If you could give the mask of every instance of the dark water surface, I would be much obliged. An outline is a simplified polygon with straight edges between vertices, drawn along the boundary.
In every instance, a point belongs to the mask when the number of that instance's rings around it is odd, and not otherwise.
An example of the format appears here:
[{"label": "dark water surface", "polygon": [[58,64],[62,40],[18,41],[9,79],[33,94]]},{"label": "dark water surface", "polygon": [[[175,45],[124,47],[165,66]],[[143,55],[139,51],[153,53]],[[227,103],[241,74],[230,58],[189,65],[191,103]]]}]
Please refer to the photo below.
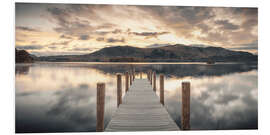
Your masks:
[{"label": "dark water surface", "polygon": [[[190,121],[192,130],[225,129],[258,129],[258,81],[257,64],[220,63],[213,65],[207,65],[203,63],[150,63],[146,64],[138,63],[133,64],[123,63],[114,64],[112,63],[35,63],[31,64],[16,64],[16,79],[15,86],[16,100],[16,133],[27,132],[76,132],[95,131],[96,127],[96,82],[106,82],[105,115],[105,126],[107,125],[116,109],[116,73],[123,73],[129,69],[134,68],[138,71],[146,72],[147,70],[151,69],[157,72],[157,95],[159,95],[159,84],[158,77],[160,73],[165,74],[165,107],[180,128],[181,110],[181,81],[191,81],[191,108]],[[124,78],[122,78],[123,86],[124,88]],[[142,76],[146,79],[146,73]],[[139,74],[135,77],[139,78]]]}]

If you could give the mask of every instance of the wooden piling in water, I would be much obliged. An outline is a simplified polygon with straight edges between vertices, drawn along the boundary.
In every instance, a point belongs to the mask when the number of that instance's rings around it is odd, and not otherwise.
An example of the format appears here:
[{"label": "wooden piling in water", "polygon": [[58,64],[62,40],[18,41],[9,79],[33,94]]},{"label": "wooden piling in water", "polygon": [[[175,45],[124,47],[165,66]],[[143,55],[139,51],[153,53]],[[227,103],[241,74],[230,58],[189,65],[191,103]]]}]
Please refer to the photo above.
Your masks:
[{"label": "wooden piling in water", "polygon": [[122,81],[121,74],[117,74],[117,107],[119,107],[119,106],[122,102]]},{"label": "wooden piling in water", "polygon": [[132,79],[133,81],[132,76],[132,70],[130,73],[130,77],[129,75],[130,79],[130,87],[132,84]]},{"label": "wooden piling in water", "polygon": [[152,86],[152,71],[150,71],[150,83]]},{"label": "wooden piling in water", "polygon": [[148,81],[150,81],[150,71],[148,71]]},{"label": "wooden piling in water", "polygon": [[160,102],[163,106],[164,104],[164,76],[162,73],[160,76]]},{"label": "wooden piling in water", "polygon": [[153,72],[153,90],[156,91],[156,72]]},{"label": "wooden piling in water", "polygon": [[104,113],[105,97],[105,83],[97,83],[97,96],[96,100],[97,98],[96,103],[97,104],[96,107],[96,131],[99,132],[103,132],[104,130]]},{"label": "wooden piling in water", "polygon": [[135,71],[135,67],[133,70],[133,81],[134,81],[136,73]]},{"label": "wooden piling in water", "polygon": [[182,107],[181,122],[181,126],[182,130],[189,130],[190,128],[190,82],[182,82]]},{"label": "wooden piling in water", "polygon": [[126,87],[125,91],[127,92],[129,88],[129,75],[127,71],[125,74],[126,85],[125,85]]},{"label": "wooden piling in water", "polygon": [[147,78],[149,82],[149,71],[147,71]]}]

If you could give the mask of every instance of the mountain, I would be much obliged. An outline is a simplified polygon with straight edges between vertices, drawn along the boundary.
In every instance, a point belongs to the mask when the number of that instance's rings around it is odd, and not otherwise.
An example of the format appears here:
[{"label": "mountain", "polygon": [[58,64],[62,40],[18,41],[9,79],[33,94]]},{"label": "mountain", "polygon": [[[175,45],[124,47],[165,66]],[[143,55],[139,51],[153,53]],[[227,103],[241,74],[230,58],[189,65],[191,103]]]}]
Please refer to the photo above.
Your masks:
[{"label": "mountain", "polygon": [[42,57],[41,59],[50,61],[110,61],[114,62],[125,61],[123,62],[130,61],[141,61],[152,62],[150,61],[167,62],[173,61],[177,62],[179,61],[192,62],[198,61],[205,62],[211,60],[211,61],[224,62],[235,62],[242,61],[246,62],[251,61],[257,61],[257,56],[247,52],[238,51],[234,51],[226,49],[219,47],[198,47],[188,46],[180,44],[175,44],[177,45],[173,45],[151,48],[142,48],[127,46],[122,46],[108,47],[89,54],[84,55],[62,56],[56,56]]},{"label": "mountain", "polygon": [[24,50],[19,50],[15,49],[15,62],[18,63],[30,63],[34,62],[34,56],[33,56],[26,51]]}]

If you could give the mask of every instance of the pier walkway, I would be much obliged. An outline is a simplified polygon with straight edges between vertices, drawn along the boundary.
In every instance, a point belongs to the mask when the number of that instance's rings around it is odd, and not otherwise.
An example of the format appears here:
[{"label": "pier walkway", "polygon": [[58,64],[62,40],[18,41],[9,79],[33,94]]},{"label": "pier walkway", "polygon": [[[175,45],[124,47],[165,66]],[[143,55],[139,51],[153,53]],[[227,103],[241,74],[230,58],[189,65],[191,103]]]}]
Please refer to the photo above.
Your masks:
[{"label": "pier walkway", "polygon": [[123,100],[116,111],[113,115],[111,120],[105,129],[105,131],[110,131],[108,132],[115,131],[175,131],[180,129],[170,116],[166,109],[160,102],[159,98],[154,91],[150,83],[147,79],[135,79],[127,92],[123,98]]}]

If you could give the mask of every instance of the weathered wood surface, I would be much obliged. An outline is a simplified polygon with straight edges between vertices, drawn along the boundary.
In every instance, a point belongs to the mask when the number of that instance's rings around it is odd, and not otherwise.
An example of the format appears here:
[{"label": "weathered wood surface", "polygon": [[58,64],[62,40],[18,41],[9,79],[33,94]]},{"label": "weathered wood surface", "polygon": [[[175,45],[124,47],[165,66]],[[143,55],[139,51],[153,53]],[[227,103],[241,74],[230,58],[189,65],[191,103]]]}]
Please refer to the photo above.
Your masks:
[{"label": "weathered wood surface", "polygon": [[126,85],[125,90],[127,92],[129,88],[129,76],[127,71],[125,74],[125,80],[126,84],[125,87]]},{"label": "weathered wood surface", "polygon": [[164,106],[160,103],[159,98],[152,89],[151,85],[149,83],[146,79],[135,79],[135,80],[129,90],[124,97],[122,103],[116,111],[113,116],[106,128],[105,131],[170,131],[179,130],[179,128],[176,124],[172,119],[167,111]]},{"label": "weathered wood surface", "polygon": [[103,132],[104,130],[104,113],[105,97],[105,83],[97,83],[97,93],[96,104],[97,102],[96,109],[97,118],[96,125],[96,131],[99,132]]},{"label": "weathered wood surface", "polygon": [[160,76],[160,102],[163,106],[164,104],[164,76],[162,73]]},{"label": "weathered wood surface", "polygon": [[122,102],[122,79],[121,74],[117,74],[117,107],[119,107],[119,106]]},{"label": "weathered wood surface", "polygon": [[181,126],[182,130],[189,130],[190,128],[190,83],[188,82],[182,82],[182,107],[181,122]]}]

